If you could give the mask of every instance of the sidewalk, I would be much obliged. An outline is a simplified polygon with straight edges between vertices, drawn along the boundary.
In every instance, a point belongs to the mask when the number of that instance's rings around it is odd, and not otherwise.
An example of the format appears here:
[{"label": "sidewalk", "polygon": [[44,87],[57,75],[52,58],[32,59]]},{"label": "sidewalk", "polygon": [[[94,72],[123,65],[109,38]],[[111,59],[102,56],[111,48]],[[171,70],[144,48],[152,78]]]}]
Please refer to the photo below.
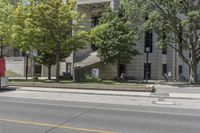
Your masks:
[{"label": "sidewalk", "polygon": [[144,92],[126,91],[112,91],[106,90],[108,91],[102,90],[89,90],[77,89],[73,89],[55,88],[48,88],[30,87],[26,87],[12,86],[12,88],[16,88],[17,91],[26,91],[41,92],[45,92],[62,93],[80,94],[101,95],[118,96],[141,97],[146,97],[157,98],[174,99],[185,99],[189,100],[196,99],[200,99],[200,94],[188,93],[162,93],[158,92],[154,93],[148,92]]}]

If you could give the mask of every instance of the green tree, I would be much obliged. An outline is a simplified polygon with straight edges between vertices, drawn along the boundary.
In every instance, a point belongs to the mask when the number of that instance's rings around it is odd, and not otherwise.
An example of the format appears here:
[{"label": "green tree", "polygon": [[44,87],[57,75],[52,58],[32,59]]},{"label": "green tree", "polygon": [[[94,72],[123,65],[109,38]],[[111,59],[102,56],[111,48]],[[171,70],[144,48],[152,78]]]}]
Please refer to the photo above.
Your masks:
[{"label": "green tree", "polygon": [[[175,49],[176,51],[185,63],[189,65],[191,71],[190,72],[190,83],[196,83],[197,81],[197,66],[200,61],[200,31],[199,33],[200,27],[200,1],[198,0],[192,1],[194,0],[147,0],[144,4],[145,6],[149,8],[146,8],[146,12],[148,12],[148,19],[145,23],[144,26],[148,29],[154,29],[156,33],[158,33],[159,37],[158,40],[161,45],[167,45]],[[187,51],[188,55],[184,54],[185,51]],[[188,56],[190,52],[191,57],[188,57]]]},{"label": "green tree", "polygon": [[13,7],[10,2],[9,0],[0,0],[0,42],[1,52],[0,57],[3,57],[3,52],[4,46],[9,45],[10,43],[11,26],[11,14]]},{"label": "green tree", "polygon": [[[200,32],[199,34],[200,26],[200,0],[141,0],[121,0],[125,8],[126,15],[130,21],[134,20],[135,16],[139,15],[141,19],[137,19],[141,21],[139,25],[140,26],[139,30],[154,30],[158,35],[158,44],[162,47],[169,46],[175,50],[186,64],[190,67],[190,83],[197,83],[197,66],[200,60]],[[148,20],[144,23],[144,18],[148,16]],[[188,51],[188,55],[184,53]],[[192,56],[188,57],[189,53]]]},{"label": "green tree", "polygon": [[[85,15],[81,16],[75,9],[76,4],[75,0],[71,0],[66,3],[62,0],[50,0],[46,1],[42,0],[40,1],[31,1],[28,5],[24,5],[19,2],[15,10],[14,15],[15,21],[13,38],[18,39],[17,47],[27,50],[31,46],[32,49],[35,49],[47,58],[52,58],[50,57],[55,56],[56,66],[56,78],[59,82],[60,61],[69,56],[72,51],[82,48],[87,42],[88,36],[87,32],[80,30],[83,28],[80,23]],[[53,60],[51,65],[55,65]],[[42,63],[47,64],[43,60]],[[47,61],[49,66],[50,61]],[[40,59],[42,59],[41,57],[40,55]],[[52,59],[47,59],[50,60]]]},{"label": "green tree", "polygon": [[134,48],[135,44],[134,42],[135,40],[135,33],[131,28],[129,21],[126,21],[123,16],[120,16],[115,12],[110,9],[108,9],[103,15],[102,19],[101,17],[100,25],[93,29],[92,32],[92,36],[97,47],[98,56],[102,59],[101,60],[107,63],[117,64],[118,70],[117,77],[119,80],[119,68],[120,64],[126,64],[130,63],[134,56],[138,55],[138,51]]}]

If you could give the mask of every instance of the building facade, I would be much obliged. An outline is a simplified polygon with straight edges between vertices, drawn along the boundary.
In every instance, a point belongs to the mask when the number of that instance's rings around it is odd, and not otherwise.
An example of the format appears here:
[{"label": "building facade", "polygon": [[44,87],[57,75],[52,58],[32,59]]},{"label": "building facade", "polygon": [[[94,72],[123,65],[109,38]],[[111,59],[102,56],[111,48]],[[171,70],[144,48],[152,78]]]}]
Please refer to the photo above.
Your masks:
[{"label": "building facade", "polygon": [[[128,80],[146,80],[147,78],[153,80],[189,80],[189,69],[188,65],[183,62],[179,57],[176,51],[172,48],[168,47],[161,49],[158,47],[157,40],[157,34],[153,32],[146,32],[136,43],[136,49],[141,53],[134,58],[130,64],[121,64],[119,71],[122,75],[123,72]],[[106,64],[100,60],[97,56],[96,48],[94,44],[88,44],[87,48],[78,51],[71,54],[70,57],[66,58],[65,62],[61,62],[60,67],[60,75],[69,74],[74,76],[73,69],[75,69],[75,74],[78,79],[76,80],[83,80],[86,75],[92,76],[96,72],[97,76],[102,79],[116,79],[117,75],[117,65],[110,64]],[[99,19],[102,15],[103,10],[104,11],[105,7],[109,5],[113,9],[117,12],[119,7],[119,0],[77,0],[77,11],[82,14],[86,14],[85,22],[81,24],[84,25],[86,30],[89,30],[93,28],[98,25]],[[42,67],[37,67],[38,75],[43,77],[47,77],[48,72],[46,66],[40,66]],[[55,67],[52,67],[52,76],[55,77]],[[186,50],[185,54],[189,56],[189,54]],[[200,68],[197,73],[200,74]]]},{"label": "building facade", "polygon": [[[125,73],[127,79],[132,80],[143,80],[147,79],[156,80],[188,80],[189,76],[189,69],[188,65],[183,62],[179,57],[176,51],[169,47],[162,49],[160,49],[157,43],[157,34],[153,32],[147,32],[143,34],[143,35],[137,43],[136,49],[140,52],[140,55],[134,57],[132,63],[124,65],[122,64],[119,69],[119,73]],[[86,75],[88,74],[91,75],[93,69],[99,69],[99,77],[102,79],[115,79],[117,76],[117,66],[110,64],[106,64],[100,61],[100,59],[95,55],[97,55],[95,47],[90,43],[87,48],[88,49],[81,50],[76,53],[74,57],[75,67],[79,74]],[[102,13],[105,8],[105,5],[108,5],[116,11],[118,11],[119,4],[119,0],[77,0],[77,10],[81,13],[88,15],[86,19],[91,21],[82,24],[88,28],[88,30],[94,27],[98,24],[98,20],[101,16]],[[149,51],[145,51],[148,46]],[[189,55],[186,51],[185,54]],[[77,76],[80,77],[82,76]]]}]

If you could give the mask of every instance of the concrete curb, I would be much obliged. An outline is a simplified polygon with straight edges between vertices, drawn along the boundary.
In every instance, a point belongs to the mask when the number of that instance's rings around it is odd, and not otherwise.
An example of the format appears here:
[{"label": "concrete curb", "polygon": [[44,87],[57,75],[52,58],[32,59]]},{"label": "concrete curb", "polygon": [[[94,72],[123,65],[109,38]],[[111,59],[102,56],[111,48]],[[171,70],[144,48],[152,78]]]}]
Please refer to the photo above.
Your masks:
[{"label": "concrete curb", "polygon": [[88,85],[84,84],[76,85],[70,84],[72,85],[68,84],[58,84],[50,83],[52,84],[42,83],[31,84],[19,83],[9,83],[9,86],[27,87],[36,87],[49,88],[53,88],[70,89],[87,90],[96,90],[113,91],[127,91],[144,92],[150,92],[152,91],[152,87],[148,87],[144,86],[145,87],[139,86],[132,86],[128,85],[130,86],[116,85],[94,85],[86,84]]}]

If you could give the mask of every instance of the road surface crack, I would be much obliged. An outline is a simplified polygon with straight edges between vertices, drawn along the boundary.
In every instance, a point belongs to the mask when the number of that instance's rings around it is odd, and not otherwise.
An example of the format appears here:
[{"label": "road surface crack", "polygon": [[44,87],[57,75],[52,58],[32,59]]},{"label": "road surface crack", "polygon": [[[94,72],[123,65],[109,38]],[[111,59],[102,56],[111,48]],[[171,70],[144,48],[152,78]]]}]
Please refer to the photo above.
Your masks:
[{"label": "road surface crack", "polygon": [[58,128],[64,125],[65,124],[66,124],[79,118],[86,114],[90,113],[91,112],[104,105],[104,103],[100,103],[102,104],[99,104],[96,106],[86,111],[75,116],[71,118],[66,121],[65,121],[50,129],[44,132],[45,133],[49,133]]}]

